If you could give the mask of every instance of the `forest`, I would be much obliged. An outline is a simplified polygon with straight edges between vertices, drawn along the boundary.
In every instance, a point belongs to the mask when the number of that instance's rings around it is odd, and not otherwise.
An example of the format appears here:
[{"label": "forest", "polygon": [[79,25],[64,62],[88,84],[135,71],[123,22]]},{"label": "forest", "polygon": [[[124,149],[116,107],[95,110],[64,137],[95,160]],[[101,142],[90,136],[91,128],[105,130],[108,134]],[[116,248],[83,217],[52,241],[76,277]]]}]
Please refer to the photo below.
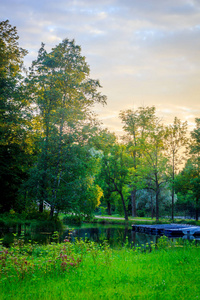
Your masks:
[{"label": "forest", "polygon": [[162,216],[168,216],[173,220],[175,216],[189,217],[198,220],[199,216],[200,180],[200,118],[195,118],[195,127],[189,130],[187,122],[181,120],[175,116],[172,124],[165,124],[157,115],[155,105],[121,111],[119,117],[123,126],[123,136],[117,137],[115,133],[105,129],[94,113],[94,106],[98,103],[106,105],[107,97],[101,93],[100,81],[90,78],[90,68],[81,52],[81,47],[77,45],[74,40],[65,39],[48,52],[42,42],[37,57],[28,70],[24,65],[24,57],[28,54],[27,50],[20,47],[17,29],[7,21],[0,22],[0,99],[1,107],[0,134],[1,138],[0,147],[0,184],[1,188],[0,207],[1,213],[12,213],[28,214],[36,212],[42,213],[47,206],[51,217],[60,212],[88,218],[96,212],[105,211],[110,215],[114,213],[121,215],[128,221],[129,216],[154,217],[158,220]]}]

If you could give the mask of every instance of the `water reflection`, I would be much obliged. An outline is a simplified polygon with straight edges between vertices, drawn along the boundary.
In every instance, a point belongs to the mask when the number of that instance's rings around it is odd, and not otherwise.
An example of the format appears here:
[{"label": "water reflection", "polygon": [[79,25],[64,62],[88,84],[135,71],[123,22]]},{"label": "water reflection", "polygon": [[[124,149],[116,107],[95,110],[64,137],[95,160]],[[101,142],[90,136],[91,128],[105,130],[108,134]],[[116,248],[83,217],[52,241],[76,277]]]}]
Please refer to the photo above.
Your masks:
[{"label": "water reflection", "polygon": [[151,242],[156,243],[159,237],[154,235],[150,235],[142,233],[132,231],[132,229],[127,227],[124,228],[118,227],[113,228],[109,227],[105,227],[101,226],[103,227],[90,228],[86,228],[82,227],[74,229],[73,230],[69,228],[65,232],[63,236],[68,236],[70,232],[70,235],[73,242],[76,238],[80,238],[84,240],[90,240],[94,241],[98,243],[102,243],[105,239],[106,240],[108,241],[111,247],[116,248],[121,247],[126,243],[127,243],[132,246],[142,246],[147,244],[151,244]]},{"label": "water reflection", "polygon": [[[143,247],[148,244],[149,245],[152,243],[156,244],[161,236],[137,232],[133,231],[130,227],[122,227],[118,226],[112,227],[108,227],[108,225],[103,225],[91,228],[82,226],[73,229],[69,228],[64,232],[63,237],[68,236],[70,232],[72,242],[77,238],[80,238],[84,240],[91,240],[101,244],[105,240],[107,240],[112,248],[119,248],[123,246],[126,242],[132,247]],[[192,236],[185,236],[182,238],[178,237],[168,238],[170,240],[174,242],[180,240],[186,239],[189,241],[196,240],[197,243],[199,243],[200,239],[196,237]]]},{"label": "water reflection", "polygon": [[[114,225],[98,225],[84,224],[81,226],[75,227],[73,228],[69,226],[60,234],[60,242],[62,242],[66,236],[71,236],[71,240],[75,241],[76,238],[86,240],[91,240],[98,243],[101,243],[105,240],[107,240],[112,248],[121,248],[124,244],[128,243],[132,247],[143,247],[148,244],[149,245],[152,243],[156,244],[161,236],[137,232],[133,231],[130,227],[126,227]],[[39,243],[40,244],[47,244],[53,241],[52,237],[52,233],[43,233],[29,232],[27,231],[23,237],[26,244],[30,241]],[[13,243],[14,237],[12,233],[1,233],[1,237],[3,238],[3,243],[5,246],[9,246]],[[195,239],[198,244],[200,241],[198,237],[198,239],[191,236],[190,237],[191,240]],[[184,236],[183,239],[188,239],[188,236]],[[176,237],[171,240],[176,241]],[[20,234],[17,236],[20,237]]]}]

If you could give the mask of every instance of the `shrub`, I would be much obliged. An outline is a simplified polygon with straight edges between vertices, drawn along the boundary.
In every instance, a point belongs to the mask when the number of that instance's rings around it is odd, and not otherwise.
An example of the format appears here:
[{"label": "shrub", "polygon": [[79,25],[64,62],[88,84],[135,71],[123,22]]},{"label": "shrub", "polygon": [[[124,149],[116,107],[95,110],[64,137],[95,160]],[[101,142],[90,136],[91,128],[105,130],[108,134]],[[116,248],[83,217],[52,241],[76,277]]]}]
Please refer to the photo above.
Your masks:
[{"label": "shrub", "polygon": [[94,217],[91,215],[84,215],[70,214],[72,215],[67,215],[63,217],[63,221],[65,224],[74,225],[72,224],[76,225],[79,225],[84,222],[89,222],[93,221]]}]

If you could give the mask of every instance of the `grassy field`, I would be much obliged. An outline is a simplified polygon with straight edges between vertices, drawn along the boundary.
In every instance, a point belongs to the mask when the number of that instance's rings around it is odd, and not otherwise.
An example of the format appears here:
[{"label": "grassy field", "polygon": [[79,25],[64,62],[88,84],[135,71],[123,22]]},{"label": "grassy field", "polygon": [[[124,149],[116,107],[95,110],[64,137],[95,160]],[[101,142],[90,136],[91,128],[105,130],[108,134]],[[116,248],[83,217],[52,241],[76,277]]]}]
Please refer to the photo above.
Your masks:
[{"label": "grassy field", "polygon": [[194,244],[187,243],[182,245],[173,243],[166,240],[165,237],[161,238],[158,245],[146,245],[146,250],[139,248],[131,248],[126,245],[120,250],[112,250],[106,242],[101,245],[90,242],[77,241],[72,244],[67,238],[63,244],[57,244],[55,234],[55,242],[50,245],[44,246],[30,244],[24,245],[23,240],[15,241],[14,245],[8,249],[1,247],[1,278],[0,280],[2,288],[1,299],[91,299],[156,299],[160,300],[175,299],[183,299],[187,300],[200,299],[200,248]]}]

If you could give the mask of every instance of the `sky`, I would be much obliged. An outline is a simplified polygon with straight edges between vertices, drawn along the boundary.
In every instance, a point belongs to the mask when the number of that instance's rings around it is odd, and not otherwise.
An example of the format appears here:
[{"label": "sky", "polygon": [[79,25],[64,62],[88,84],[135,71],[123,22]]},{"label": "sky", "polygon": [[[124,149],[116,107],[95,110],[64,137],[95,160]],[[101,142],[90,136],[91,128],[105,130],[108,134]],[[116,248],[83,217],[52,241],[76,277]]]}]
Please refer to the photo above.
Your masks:
[{"label": "sky", "polygon": [[165,124],[172,123],[175,116],[183,121],[187,120],[190,127],[194,126],[195,118],[200,116],[200,0],[56,0],[0,0],[0,17],[1,21],[9,19],[11,25],[17,27],[20,46],[30,51],[25,60],[25,64],[28,68],[36,57],[42,41],[48,51],[66,38],[75,40],[76,44],[81,46],[82,53],[90,67],[90,78],[99,79],[102,86],[101,91],[107,98],[107,106],[96,105],[94,109],[104,126],[111,131],[115,131],[118,135],[122,134],[122,125],[119,115],[120,111],[137,108],[143,106],[155,106],[157,116],[162,119]]}]

